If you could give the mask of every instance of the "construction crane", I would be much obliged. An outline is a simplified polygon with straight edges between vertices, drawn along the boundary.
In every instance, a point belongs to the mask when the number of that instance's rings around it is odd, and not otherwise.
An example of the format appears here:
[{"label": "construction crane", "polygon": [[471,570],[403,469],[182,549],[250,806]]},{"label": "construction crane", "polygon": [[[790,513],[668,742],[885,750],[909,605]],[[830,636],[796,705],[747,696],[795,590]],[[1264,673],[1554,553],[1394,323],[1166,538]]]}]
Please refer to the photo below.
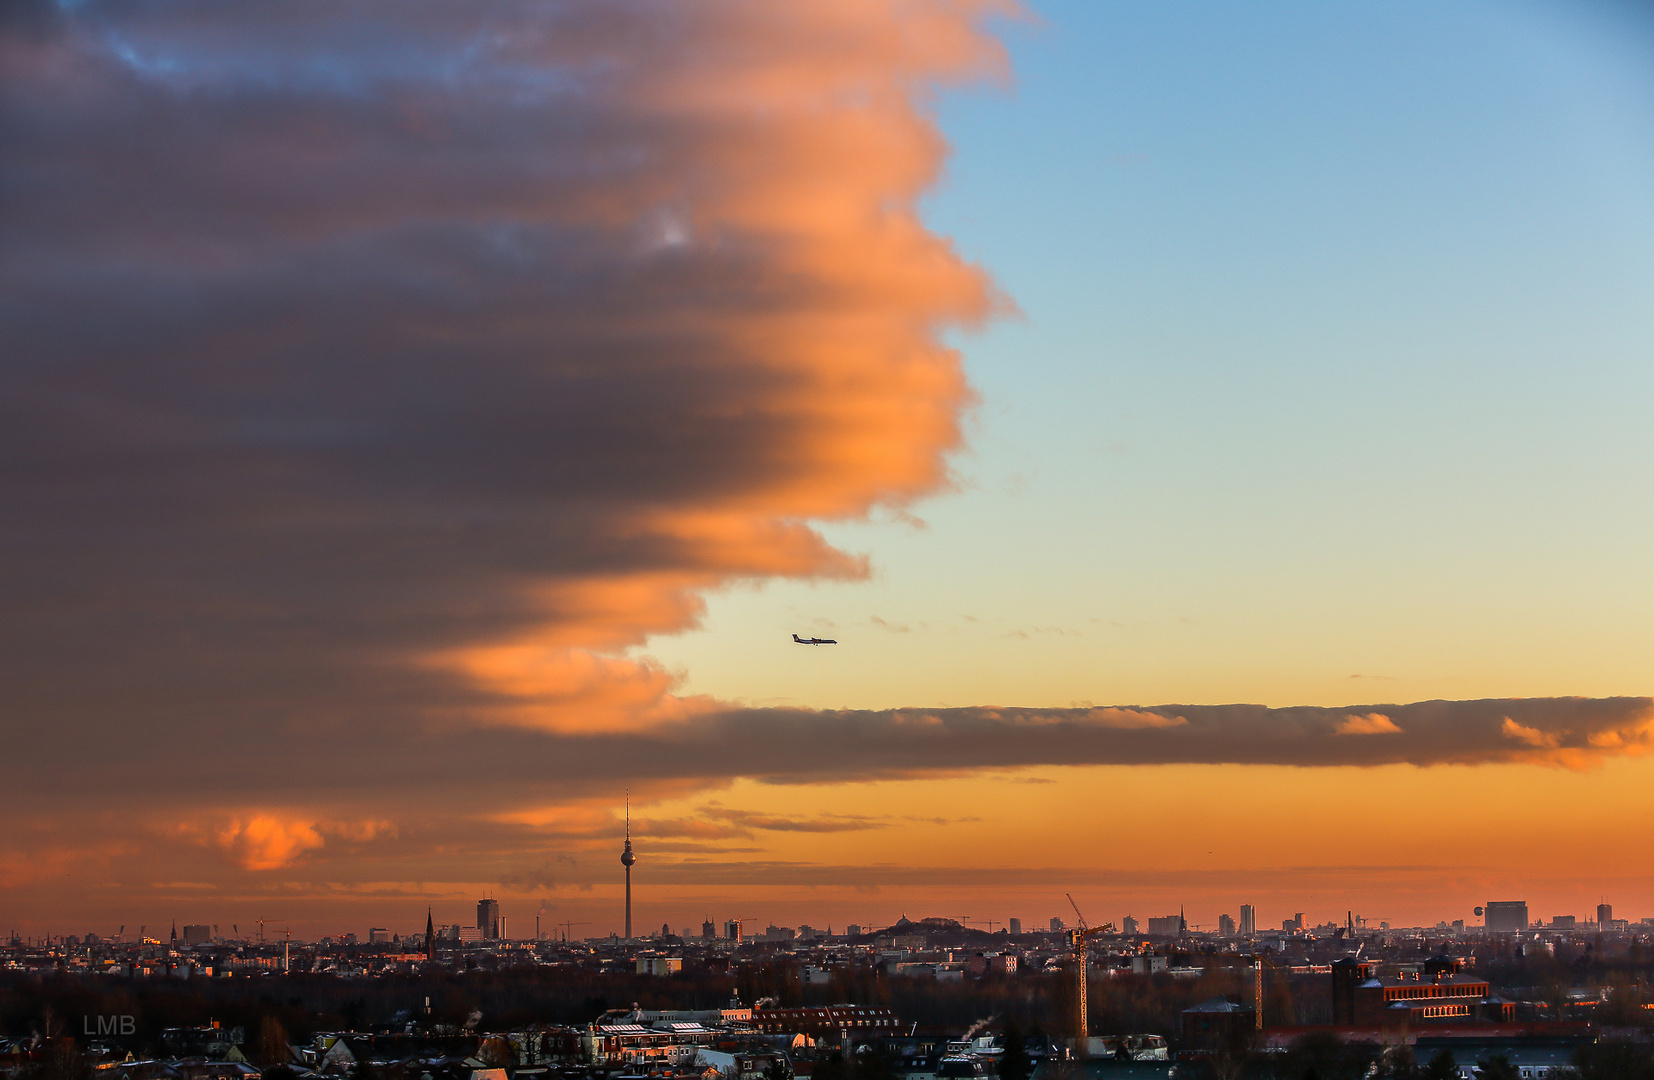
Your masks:
[{"label": "construction crane", "polygon": [[1066,932],[1070,948],[1075,980],[1075,1019],[1074,1028],[1076,1033],[1073,1055],[1076,1059],[1085,1060],[1089,1055],[1088,1000],[1088,942],[1091,937],[1115,932],[1114,924],[1106,922],[1096,927],[1089,927],[1085,918],[1070,894],[1065,894],[1079,921],[1079,927]]},{"label": "construction crane", "polygon": [[565,932],[563,940],[566,944],[570,939],[570,932],[573,925],[589,925],[589,922],[579,921],[564,921],[553,925],[564,927]]}]

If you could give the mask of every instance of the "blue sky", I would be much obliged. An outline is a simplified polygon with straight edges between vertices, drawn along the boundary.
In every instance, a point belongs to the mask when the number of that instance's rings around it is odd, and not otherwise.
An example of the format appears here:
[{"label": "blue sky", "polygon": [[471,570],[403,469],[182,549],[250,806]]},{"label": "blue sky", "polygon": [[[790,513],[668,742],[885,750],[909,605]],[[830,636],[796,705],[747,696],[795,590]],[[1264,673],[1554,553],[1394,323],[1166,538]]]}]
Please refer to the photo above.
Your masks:
[{"label": "blue sky", "polygon": [[[651,642],[649,652],[689,672],[688,688],[752,700],[831,706],[1248,700],[1332,704],[1442,697],[1641,693],[1654,626],[1654,516],[1648,499],[1654,468],[1654,33],[1629,10],[1602,5],[1036,3],[1034,21],[1005,26],[1015,83],[945,95],[937,107],[955,154],[926,214],[1013,297],[1022,314],[960,341],[981,399],[956,491],[914,508],[926,528],[895,522],[829,528],[836,541],[873,556],[877,577],[867,584],[775,584],[714,596],[704,632]],[[773,649],[789,630],[833,630],[847,646],[831,658]]]}]

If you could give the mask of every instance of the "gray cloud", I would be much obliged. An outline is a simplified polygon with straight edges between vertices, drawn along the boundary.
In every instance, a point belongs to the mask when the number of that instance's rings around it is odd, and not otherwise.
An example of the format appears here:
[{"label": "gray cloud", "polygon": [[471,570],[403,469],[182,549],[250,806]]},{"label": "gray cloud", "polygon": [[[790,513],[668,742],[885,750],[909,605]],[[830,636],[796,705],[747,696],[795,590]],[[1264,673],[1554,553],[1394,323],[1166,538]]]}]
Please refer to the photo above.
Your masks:
[{"label": "gray cloud", "polygon": [[[426,725],[467,726],[509,703],[461,660],[469,651],[527,639],[562,653],[609,649],[694,623],[701,589],[733,576],[845,576],[865,570],[801,523],[899,504],[940,484],[969,391],[939,330],[984,319],[995,303],[986,279],[921,226],[913,204],[940,167],[942,145],[913,102],[915,87],[990,70],[997,48],[976,29],[981,11],[940,3],[842,16],[832,5],[620,0],[214,4],[20,0],[0,20],[0,679],[0,720],[19,755],[49,759],[69,747],[102,747],[130,764],[185,747],[231,756],[293,739],[317,749],[420,736]],[[671,685],[661,671],[615,660],[597,684],[548,688],[568,704]]]}]

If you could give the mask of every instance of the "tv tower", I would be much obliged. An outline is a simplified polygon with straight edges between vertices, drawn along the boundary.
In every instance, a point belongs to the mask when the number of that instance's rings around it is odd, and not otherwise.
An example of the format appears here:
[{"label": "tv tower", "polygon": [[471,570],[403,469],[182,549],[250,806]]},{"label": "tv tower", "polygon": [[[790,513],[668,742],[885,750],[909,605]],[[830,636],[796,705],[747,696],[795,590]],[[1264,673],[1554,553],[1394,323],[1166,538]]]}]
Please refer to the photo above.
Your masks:
[{"label": "tv tower", "polygon": [[636,860],[630,837],[629,814],[629,790],[626,799],[626,836],[624,849],[620,859],[625,868],[626,877],[625,886],[625,939],[630,940],[632,935],[631,869]]}]

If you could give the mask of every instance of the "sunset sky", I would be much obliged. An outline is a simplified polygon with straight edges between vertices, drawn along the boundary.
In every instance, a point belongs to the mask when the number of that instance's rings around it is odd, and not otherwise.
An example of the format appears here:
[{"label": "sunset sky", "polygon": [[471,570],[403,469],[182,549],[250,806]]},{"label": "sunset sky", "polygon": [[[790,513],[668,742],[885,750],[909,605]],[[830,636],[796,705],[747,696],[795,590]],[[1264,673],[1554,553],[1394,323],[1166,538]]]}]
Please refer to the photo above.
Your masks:
[{"label": "sunset sky", "polygon": [[1266,926],[1290,916],[1435,924],[1491,899],[1527,898],[1532,914],[1654,916],[1654,423],[1654,15],[1609,0],[1357,5],[977,0],[358,0],[354,3],[26,0],[0,8],[0,697],[7,827],[0,836],[0,928],[35,935],[268,919],[303,936],[472,921],[478,896],[499,895],[513,937],[569,919],[578,937],[620,929],[622,807],[631,793],[638,926],[886,924],[904,913],[1044,923],[1074,894],[1093,921],[1185,911],[1201,927],[1251,902]]}]

